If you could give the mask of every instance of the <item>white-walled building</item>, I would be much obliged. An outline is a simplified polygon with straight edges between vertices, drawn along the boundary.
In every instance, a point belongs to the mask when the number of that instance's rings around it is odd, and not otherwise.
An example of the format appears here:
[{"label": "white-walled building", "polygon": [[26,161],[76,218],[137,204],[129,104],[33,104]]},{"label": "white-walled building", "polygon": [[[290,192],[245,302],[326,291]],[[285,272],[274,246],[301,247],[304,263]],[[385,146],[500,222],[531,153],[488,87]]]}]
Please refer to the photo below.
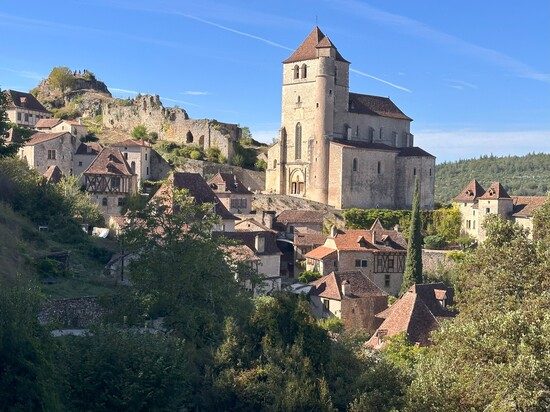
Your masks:
[{"label": "white-walled building", "polygon": [[40,119],[47,119],[52,117],[52,113],[47,110],[32,94],[13,90],[6,90],[2,93],[6,94],[7,104],[6,110],[9,121],[23,127],[33,128]]},{"label": "white-walled building", "polygon": [[127,161],[133,171],[137,174],[140,186],[143,182],[143,181],[151,179],[152,175],[151,170],[151,157],[152,147],[150,143],[142,140],[125,139],[125,140],[111,145],[119,149]]}]

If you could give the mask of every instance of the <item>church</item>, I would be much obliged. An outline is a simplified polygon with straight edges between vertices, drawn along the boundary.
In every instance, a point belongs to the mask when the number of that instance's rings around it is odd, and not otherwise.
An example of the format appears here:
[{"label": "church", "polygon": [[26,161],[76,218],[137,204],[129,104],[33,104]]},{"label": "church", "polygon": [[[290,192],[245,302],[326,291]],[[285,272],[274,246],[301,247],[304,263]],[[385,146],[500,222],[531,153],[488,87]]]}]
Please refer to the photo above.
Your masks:
[{"label": "church", "polygon": [[340,53],[328,37],[316,26],[298,48],[283,63],[282,106],[282,117],[278,140],[269,148],[266,175],[266,192],[271,193],[292,195],[327,204],[339,209],[355,207],[374,208],[407,209],[411,207],[415,180],[419,178],[422,208],[434,208],[435,157],[422,149],[414,146],[414,137],[410,130],[411,118],[402,112],[389,98],[349,92],[349,62]]}]

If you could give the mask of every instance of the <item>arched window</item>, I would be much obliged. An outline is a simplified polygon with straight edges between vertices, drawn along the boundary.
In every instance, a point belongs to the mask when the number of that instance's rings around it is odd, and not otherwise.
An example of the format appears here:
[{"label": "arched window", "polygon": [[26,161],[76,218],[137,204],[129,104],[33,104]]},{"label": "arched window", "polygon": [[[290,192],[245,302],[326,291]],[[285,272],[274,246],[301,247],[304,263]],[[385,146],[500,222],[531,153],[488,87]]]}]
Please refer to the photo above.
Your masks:
[{"label": "arched window", "polygon": [[307,76],[307,65],[305,64],[303,64],[301,68],[301,76],[302,78],[306,78]]},{"label": "arched window", "polygon": [[357,171],[358,167],[358,162],[357,158],[354,158],[352,164],[352,169],[353,171]]},{"label": "arched window", "polygon": [[298,65],[295,65],[293,70],[294,74],[294,79],[298,79],[299,77],[299,70],[300,70]]},{"label": "arched window", "polygon": [[186,143],[193,143],[193,135],[189,130],[186,135]]},{"label": "arched window", "polygon": [[273,161],[273,168],[275,169],[277,166],[277,161],[275,158]]},{"label": "arched window", "polygon": [[296,123],[295,134],[295,159],[301,159],[301,153],[302,133],[302,128],[300,123]]}]

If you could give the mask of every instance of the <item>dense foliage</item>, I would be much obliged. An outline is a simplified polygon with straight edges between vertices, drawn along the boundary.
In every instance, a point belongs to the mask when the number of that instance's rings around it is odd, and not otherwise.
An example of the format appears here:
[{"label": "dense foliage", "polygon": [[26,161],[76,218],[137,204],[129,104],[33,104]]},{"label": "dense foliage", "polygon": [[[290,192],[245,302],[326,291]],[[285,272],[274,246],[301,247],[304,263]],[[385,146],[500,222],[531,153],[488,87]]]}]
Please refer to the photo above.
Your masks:
[{"label": "dense foliage", "polygon": [[400,294],[404,294],[409,288],[411,286],[416,283],[423,283],[422,250],[422,246],[423,240],[421,231],[422,227],[420,211],[420,195],[419,182],[417,177],[415,185],[415,189],[413,197],[412,208],[409,230],[409,235],[407,241],[407,251],[404,271]]},{"label": "dense foliage", "polygon": [[508,156],[504,157],[490,156],[483,156],[477,159],[460,160],[455,162],[446,162],[436,166],[435,200],[440,203],[449,203],[471,179],[476,179],[486,188],[494,181],[500,181],[509,193],[515,195],[546,195],[550,188],[550,154],[530,154],[523,156]]}]

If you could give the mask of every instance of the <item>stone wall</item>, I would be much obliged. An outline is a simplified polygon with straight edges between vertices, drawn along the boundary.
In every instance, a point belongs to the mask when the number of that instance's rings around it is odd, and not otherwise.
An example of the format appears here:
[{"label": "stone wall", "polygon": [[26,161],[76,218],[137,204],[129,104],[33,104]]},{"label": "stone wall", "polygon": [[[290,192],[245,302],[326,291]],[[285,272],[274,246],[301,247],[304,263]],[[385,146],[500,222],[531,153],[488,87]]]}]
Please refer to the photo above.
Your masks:
[{"label": "stone wall", "polygon": [[441,270],[446,270],[452,268],[455,264],[452,260],[447,257],[448,251],[423,249],[422,252],[422,256],[423,270],[428,273],[436,273]]},{"label": "stone wall", "polygon": [[77,328],[86,328],[100,320],[105,313],[104,309],[100,305],[97,297],[79,297],[81,298],[57,299],[46,302],[39,313],[38,317],[40,324],[54,324],[60,327]]},{"label": "stone wall", "polygon": [[159,96],[143,95],[135,98],[131,104],[125,105],[112,101],[102,104],[102,115],[103,127],[111,129],[117,129],[130,132],[138,125],[144,125],[149,132],[157,132],[160,139],[184,144],[197,145],[204,148],[217,147],[226,158],[231,159],[234,153],[234,145],[241,135],[241,130],[237,125],[218,122],[214,120],[204,119],[190,119],[185,110],[178,108],[166,108],[162,105]]}]

